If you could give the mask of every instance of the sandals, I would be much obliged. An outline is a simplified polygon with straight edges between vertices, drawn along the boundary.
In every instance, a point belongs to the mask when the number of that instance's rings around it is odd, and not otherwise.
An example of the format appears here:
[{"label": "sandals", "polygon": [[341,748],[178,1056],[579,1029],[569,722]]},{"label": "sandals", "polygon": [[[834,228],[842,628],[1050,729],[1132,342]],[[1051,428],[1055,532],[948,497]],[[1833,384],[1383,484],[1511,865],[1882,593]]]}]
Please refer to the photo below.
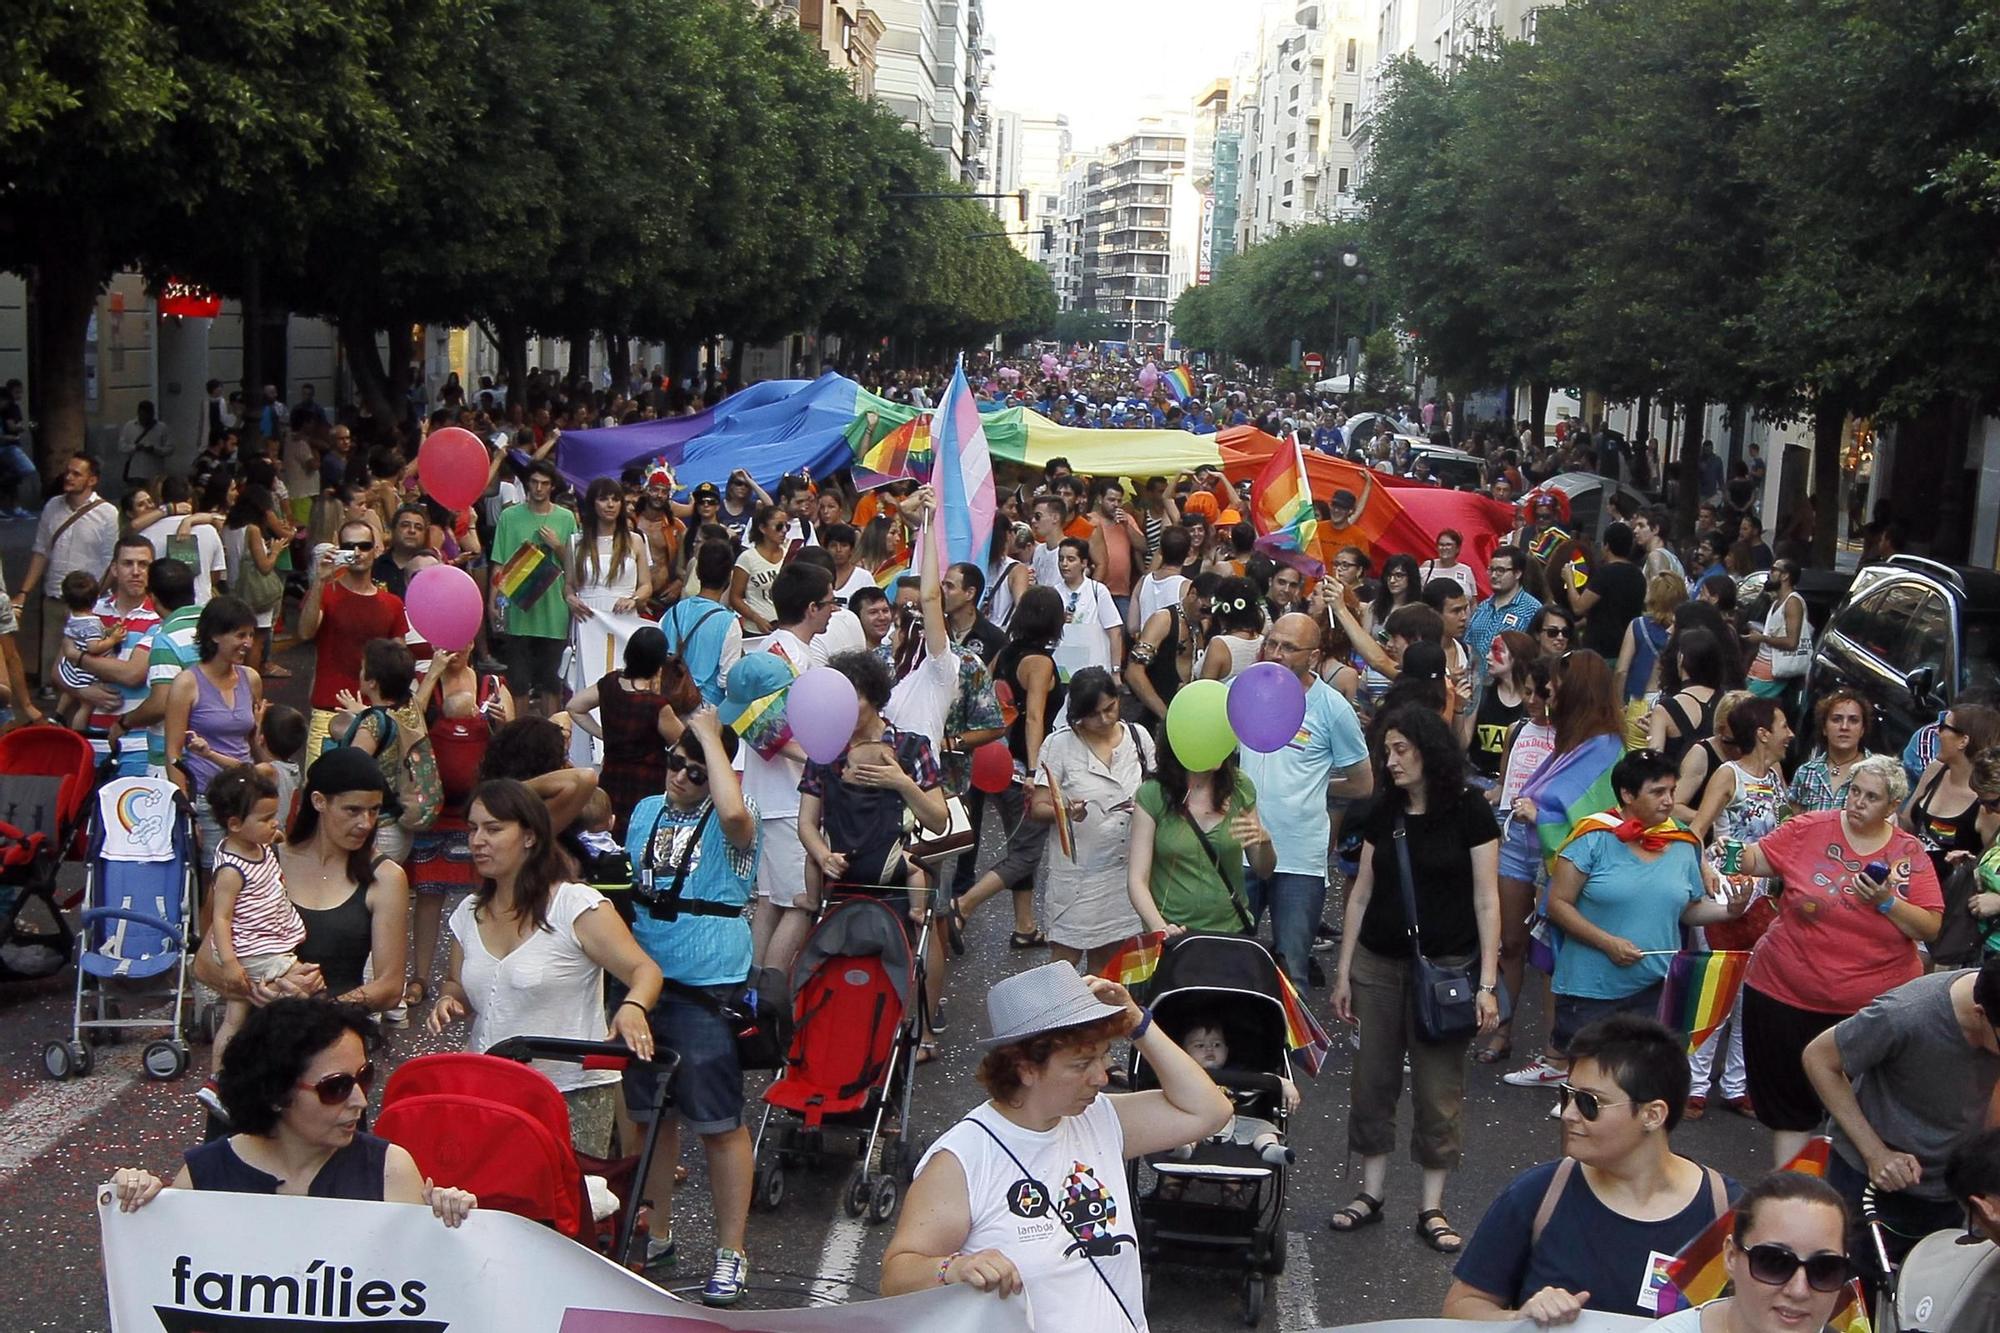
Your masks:
[{"label": "sandals", "polygon": [[1017,950],[1022,950],[1046,947],[1048,942],[1044,933],[1038,928],[1026,933],[1015,931],[1010,936],[1009,948]]},{"label": "sandals", "polygon": [[267,662],[260,674],[266,679],[291,679],[295,674],[284,666]]},{"label": "sandals", "polygon": [[937,1042],[927,1040],[919,1042],[915,1065],[919,1067],[935,1062],[939,1059],[939,1048]]},{"label": "sandals", "polygon": [[955,899],[951,901],[945,906],[935,909],[934,914],[946,927],[948,943],[953,956],[963,956],[967,950],[963,934],[964,918]]},{"label": "sandals", "polygon": [[1464,1239],[1440,1209],[1430,1209],[1419,1212],[1414,1228],[1417,1238],[1429,1248],[1440,1254],[1451,1255],[1459,1253],[1464,1247]]},{"label": "sandals", "polygon": [[1492,1065],[1508,1062],[1512,1056],[1512,1044],[1510,1039],[1504,1039],[1498,1042],[1478,1047],[1472,1056],[1476,1063],[1484,1065]]},{"label": "sandals", "polygon": [[1329,1227],[1337,1233],[1349,1233],[1380,1223],[1383,1219],[1383,1200],[1364,1192],[1356,1196],[1355,1202],[1333,1213],[1328,1222]]}]

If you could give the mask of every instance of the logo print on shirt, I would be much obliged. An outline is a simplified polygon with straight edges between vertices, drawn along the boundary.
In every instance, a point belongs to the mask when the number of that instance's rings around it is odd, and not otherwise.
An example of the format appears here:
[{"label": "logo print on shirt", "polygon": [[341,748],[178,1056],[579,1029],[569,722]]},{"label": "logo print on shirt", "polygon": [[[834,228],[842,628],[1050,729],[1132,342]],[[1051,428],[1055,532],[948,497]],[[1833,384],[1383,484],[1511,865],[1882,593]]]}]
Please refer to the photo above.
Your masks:
[{"label": "logo print on shirt", "polygon": [[1063,1196],[1056,1206],[1058,1214],[1077,1241],[1064,1252],[1098,1257],[1115,1255],[1123,1244],[1136,1242],[1134,1236],[1113,1234],[1118,1221],[1114,1198],[1095,1176],[1091,1167],[1077,1161],[1062,1186]]},{"label": "logo print on shirt", "polygon": [[1024,1218],[1034,1218],[1046,1215],[1050,1208],[1049,1201],[1039,1182],[1024,1177],[1011,1187],[1006,1197],[1007,1206],[1014,1215]]}]

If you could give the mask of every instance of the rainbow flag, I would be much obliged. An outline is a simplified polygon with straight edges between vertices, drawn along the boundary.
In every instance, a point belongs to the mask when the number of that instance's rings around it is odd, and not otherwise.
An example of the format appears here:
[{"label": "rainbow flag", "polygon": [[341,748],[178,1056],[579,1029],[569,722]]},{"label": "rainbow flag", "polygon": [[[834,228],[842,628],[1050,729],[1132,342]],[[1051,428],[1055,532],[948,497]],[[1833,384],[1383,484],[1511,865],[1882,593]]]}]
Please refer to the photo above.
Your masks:
[{"label": "rainbow flag", "polygon": [[962,353],[930,425],[934,456],[932,480],[937,489],[940,521],[931,525],[938,552],[940,569],[961,561],[986,566],[997,503],[992,461],[983,422],[966,379]]},{"label": "rainbow flag", "polygon": [[[1729,1282],[1723,1256],[1734,1225],[1734,1209],[1726,1210],[1667,1263],[1657,1297],[1656,1315],[1664,1316],[1720,1298],[1728,1289]],[[1869,1333],[1872,1326],[1859,1280],[1851,1283],[1845,1300],[1835,1311],[1827,1326],[1839,1333]],[[1830,1140],[1815,1136],[1783,1169],[1824,1178],[1830,1150]]]},{"label": "rainbow flag", "polygon": [[1316,577],[1325,571],[1318,557],[1320,525],[1314,509],[1308,476],[1300,447],[1294,437],[1290,451],[1276,449],[1253,485],[1252,520],[1260,535],[1255,547],[1277,560]]},{"label": "rainbow flag", "polygon": [[1521,794],[1534,800],[1537,808],[1537,834],[1545,855],[1550,861],[1588,816],[1619,808],[1610,779],[1611,770],[1625,753],[1622,736],[1600,734],[1571,751],[1547,761],[1526,784]]},{"label": "rainbow flag", "polygon": [[1659,1019],[1666,1025],[1686,1034],[1691,1053],[1727,1020],[1737,1000],[1751,954],[1747,951],[1682,952],[1673,957],[1660,1000]]},{"label": "rainbow flag", "polygon": [[494,580],[494,587],[506,597],[510,605],[526,610],[533,607],[561,576],[560,563],[535,539],[523,543],[501,568]]},{"label": "rainbow flag", "polygon": [[1176,365],[1161,374],[1159,382],[1165,386],[1178,404],[1185,405],[1195,393],[1196,383],[1189,369],[1184,365]]},{"label": "rainbow flag", "polygon": [[[787,706],[789,689],[788,685],[752,702],[732,726],[740,738],[768,761],[774,760],[793,735],[788,721]],[[800,674],[795,664],[792,669],[794,677]],[[790,665],[789,659],[779,656]]]},{"label": "rainbow flag", "polygon": [[858,455],[854,467],[854,476],[858,489],[872,489],[896,480],[913,477],[922,481],[930,480],[934,458],[931,434],[931,418],[927,415],[919,415],[888,433]]},{"label": "rainbow flag", "polygon": [[1103,970],[1106,976],[1129,988],[1143,983],[1151,978],[1159,965],[1165,938],[1165,932],[1145,932],[1125,942]]},{"label": "rainbow flag", "polygon": [[1316,1077],[1324,1063],[1331,1048],[1331,1039],[1283,971],[1279,969],[1277,974],[1287,1023],[1287,1049],[1296,1052],[1307,1073]]}]

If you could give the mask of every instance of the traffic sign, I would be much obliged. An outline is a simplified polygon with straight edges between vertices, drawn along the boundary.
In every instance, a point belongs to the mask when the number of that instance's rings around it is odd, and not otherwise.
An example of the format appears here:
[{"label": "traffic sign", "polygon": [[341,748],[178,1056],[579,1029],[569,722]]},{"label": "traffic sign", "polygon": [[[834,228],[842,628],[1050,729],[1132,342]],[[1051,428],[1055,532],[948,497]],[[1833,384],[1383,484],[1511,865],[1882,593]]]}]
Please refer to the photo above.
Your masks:
[{"label": "traffic sign", "polygon": [[1324,366],[1324,358],[1319,352],[1306,353],[1303,359],[1304,368],[1309,372],[1315,375],[1319,374]]}]

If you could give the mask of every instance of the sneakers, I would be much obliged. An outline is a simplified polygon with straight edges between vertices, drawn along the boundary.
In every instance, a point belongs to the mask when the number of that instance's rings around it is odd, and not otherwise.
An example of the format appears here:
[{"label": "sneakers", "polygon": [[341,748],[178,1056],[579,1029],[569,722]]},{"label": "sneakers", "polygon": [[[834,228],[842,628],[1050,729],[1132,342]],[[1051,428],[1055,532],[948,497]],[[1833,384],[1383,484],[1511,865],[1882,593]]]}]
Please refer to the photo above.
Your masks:
[{"label": "sneakers", "polygon": [[1560,1083],[1567,1075],[1567,1071],[1552,1064],[1546,1058],[1537,1057],[1534,1061],[1503,1076],[1503,1082],[1514,1087],[1534,1087]]},{"label": "sneakers", "polygon": [[747,1276],[747,1256],[743,1252],[719,1247],[715,1252],[714,1266],[703,1288],[702,1301],[707,1306],[727,1306],[736,1303],[744,1293]]},{"label": "sneakers", "polygon": [[212,1077],[204,1081],[196,1093],[196,1099],[201,1106],[224,1126],[229,1126],[231,1121],[220,1097],[218,1083]]},{"label": "sneakers", "polygon": [[645,1253],[644,1266],[648,1269],[672,1263],[676,1256],[676,1247],[671,1228],[665,1238],[658,1238],[648,1235],[645,1242]]},{"label": "sneakers", "polygon": [[405,1005],[399,1005],[382,1012],[382,1020],[384,1025],[391,1028],[403,1028],[408,1026],[409,1020],[409,1007]]}]

